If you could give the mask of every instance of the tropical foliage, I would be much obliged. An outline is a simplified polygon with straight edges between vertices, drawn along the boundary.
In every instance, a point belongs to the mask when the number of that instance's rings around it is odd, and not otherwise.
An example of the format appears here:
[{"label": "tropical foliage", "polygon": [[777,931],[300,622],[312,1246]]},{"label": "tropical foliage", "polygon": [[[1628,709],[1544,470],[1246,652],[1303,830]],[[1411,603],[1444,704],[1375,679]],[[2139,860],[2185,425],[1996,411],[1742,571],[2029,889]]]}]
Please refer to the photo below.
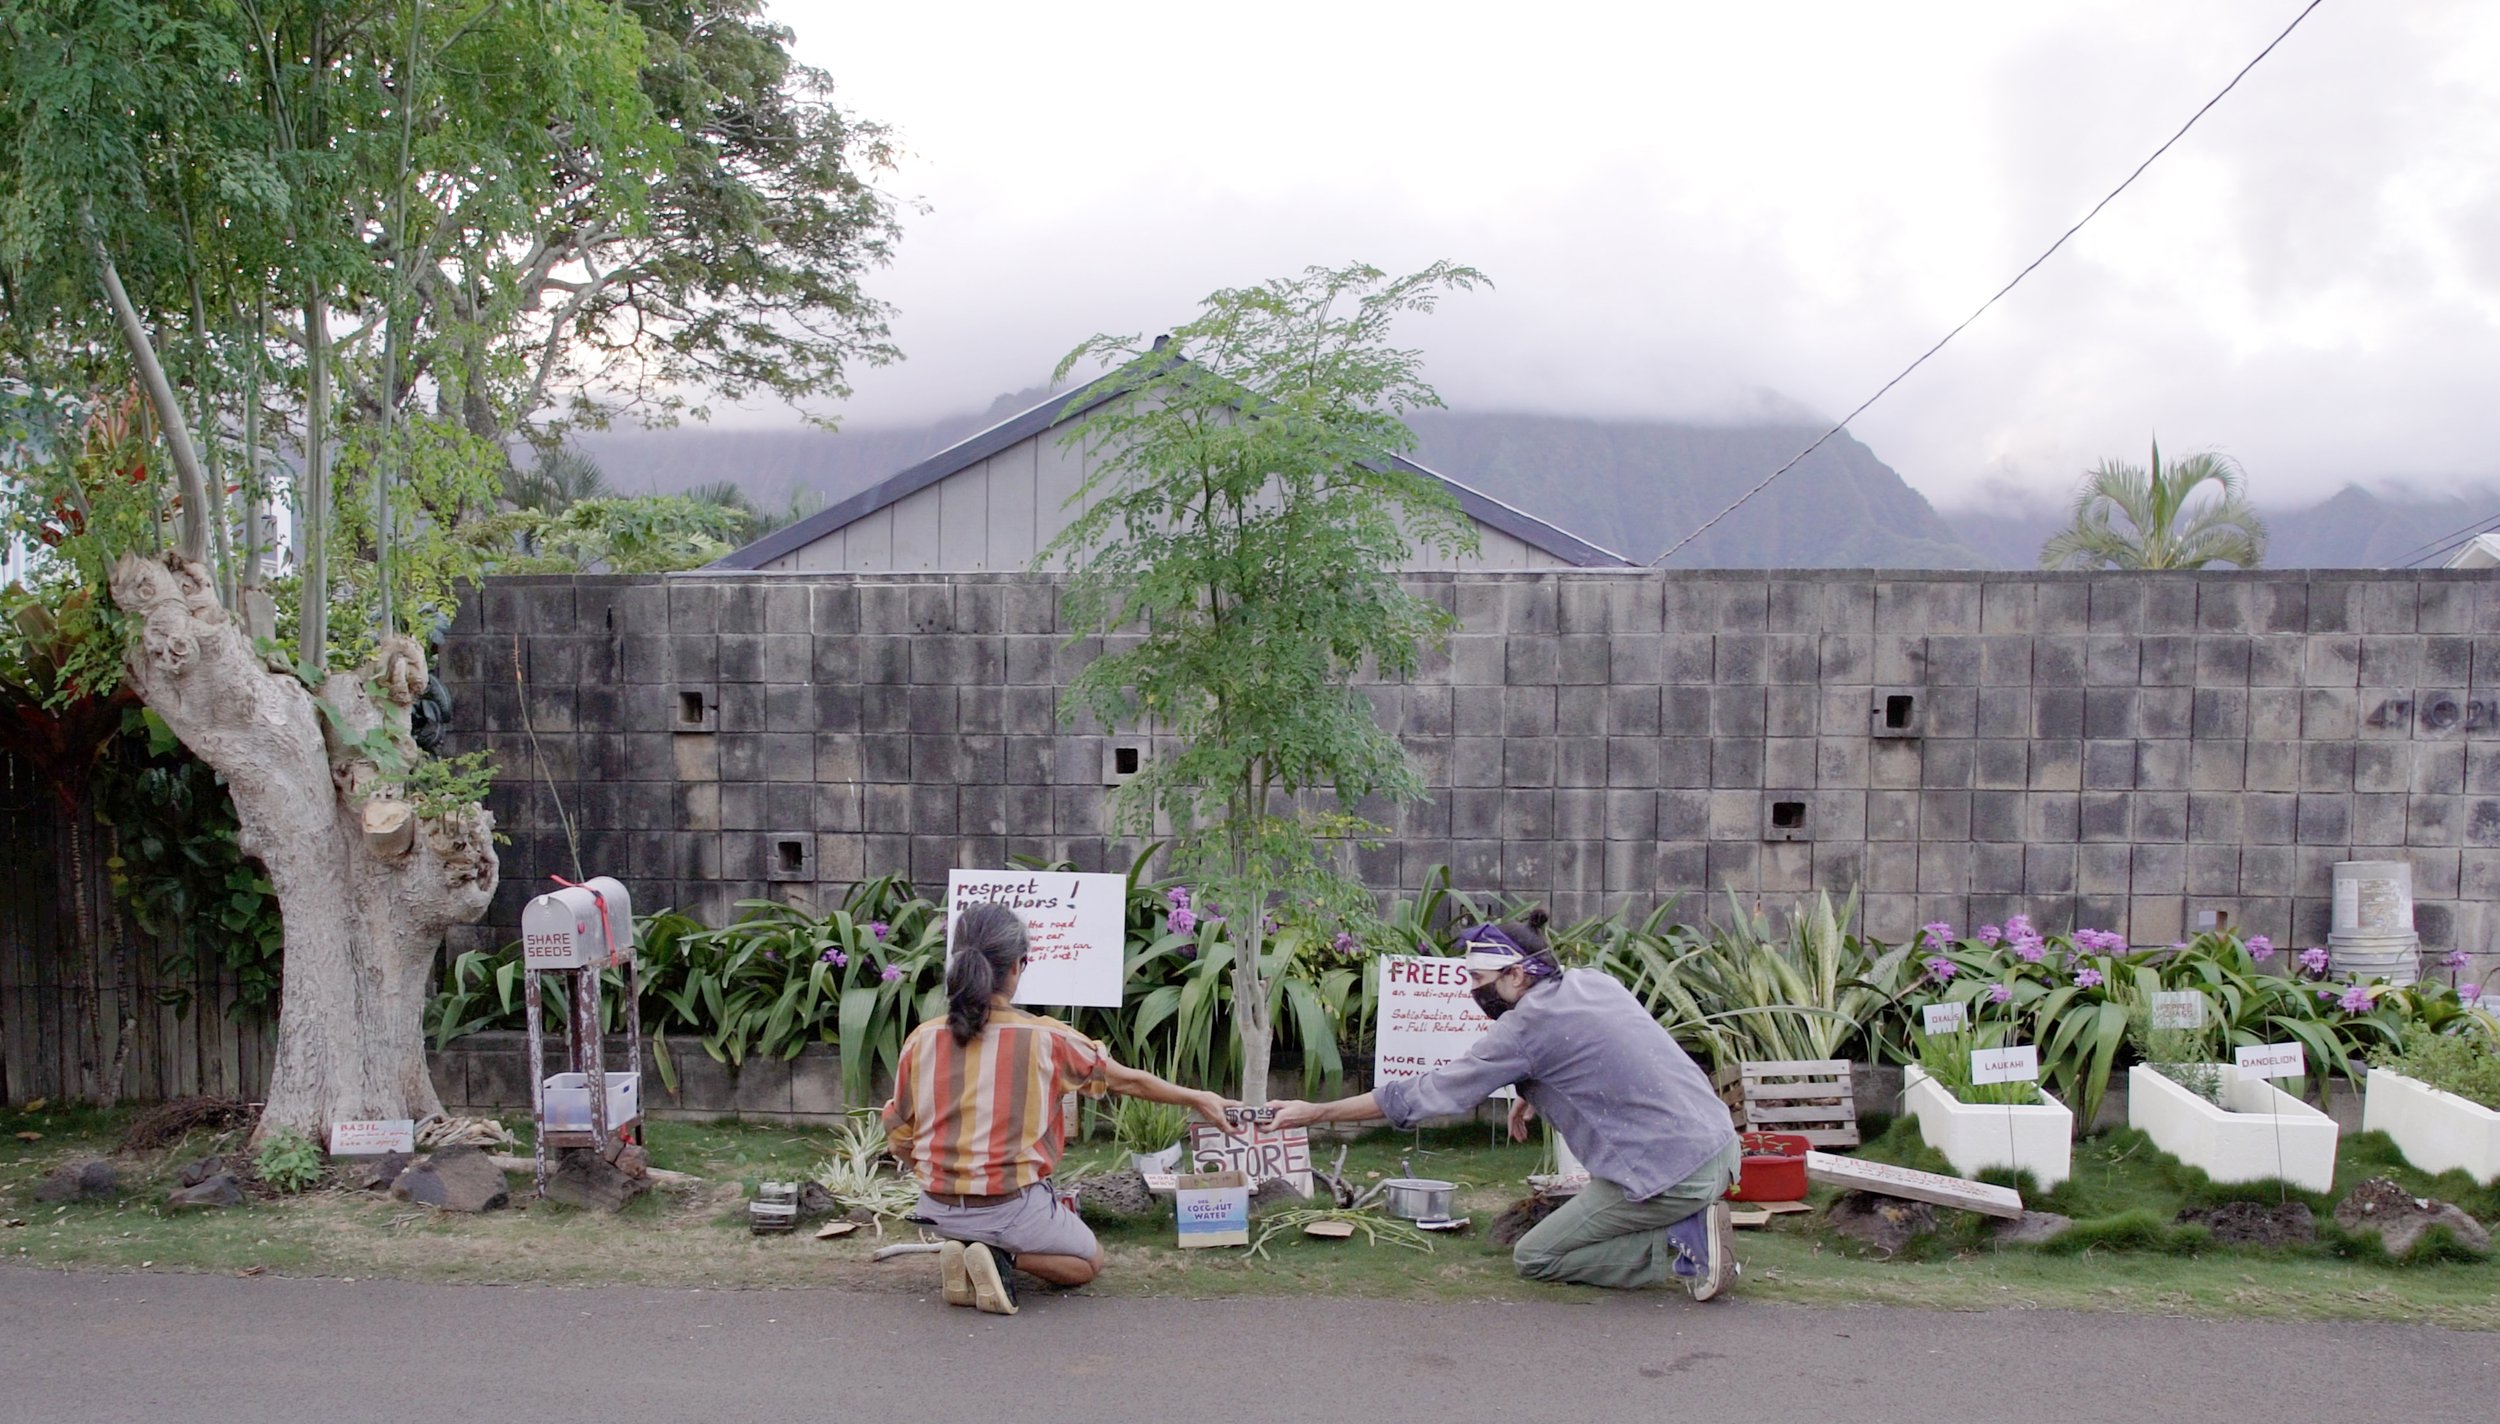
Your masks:
[{"label": "tropical foliage", "polygon": [[[2086,476],[2075,493],[2070,525],[2047,541],[2039,558],[2043,569],[2191,570],[2221,563],[2250,570],[2261,565],[2267,540],[2264,522],[2245,496],[2241,471],[2228,457],[2207,451],[2163,467],[2155,441],[2148,468],[2106,460]],[[2205,486],[2214,486],[2214,497],[2192,505],[2192,497]]]}]

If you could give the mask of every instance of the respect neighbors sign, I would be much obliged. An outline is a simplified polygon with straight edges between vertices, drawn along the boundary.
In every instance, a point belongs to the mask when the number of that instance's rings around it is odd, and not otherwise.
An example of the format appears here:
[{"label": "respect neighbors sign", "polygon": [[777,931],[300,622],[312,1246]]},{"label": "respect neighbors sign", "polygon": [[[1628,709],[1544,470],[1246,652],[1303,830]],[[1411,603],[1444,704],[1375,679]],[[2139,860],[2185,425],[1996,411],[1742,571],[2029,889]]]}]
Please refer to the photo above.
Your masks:
[{"label": "respect neighbors sign", "polygon": [[954,869],[950,873],[947,892],[948,944],[952,953],[954,921],[970,905],[991,901],[1003,904],[1023,917],[1028,938],[1028,959],[1014,1000],[1019,1003],[1053,1006],[1118,1008],[1123,1001],[1126,877],[1116,874]]}]

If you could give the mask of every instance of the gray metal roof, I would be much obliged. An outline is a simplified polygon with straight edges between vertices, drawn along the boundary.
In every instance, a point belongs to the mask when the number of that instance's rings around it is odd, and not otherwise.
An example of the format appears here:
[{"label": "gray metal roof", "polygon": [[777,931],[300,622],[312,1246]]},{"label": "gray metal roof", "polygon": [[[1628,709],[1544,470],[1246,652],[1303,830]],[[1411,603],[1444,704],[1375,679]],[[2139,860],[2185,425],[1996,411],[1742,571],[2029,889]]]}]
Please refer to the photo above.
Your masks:
[{"label": "gray metal roof", "polygon": [[[727,554],[706,568],[726,572],[756,570],[883,508],[1024,441],[1081,417],[1125,393],[1116,370],[1067,395],[1056,395],[1011,418],[911,466],[842,501]],[[1398,469],[1441,483],[1468,516],[1572,566],[1582,568],[1630,568],[1632,561],[1438,472],[1398,456],[1393,462]]]}]

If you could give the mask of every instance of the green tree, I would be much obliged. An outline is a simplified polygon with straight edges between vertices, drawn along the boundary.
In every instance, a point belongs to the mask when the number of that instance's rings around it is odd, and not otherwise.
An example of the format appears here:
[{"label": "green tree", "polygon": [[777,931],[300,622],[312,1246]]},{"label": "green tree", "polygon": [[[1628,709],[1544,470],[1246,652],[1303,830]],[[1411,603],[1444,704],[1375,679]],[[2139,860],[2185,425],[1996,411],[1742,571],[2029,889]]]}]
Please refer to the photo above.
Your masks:
[{"label": "green tree", "polygon": [[1476,534],[1448,492],[1395,458],[1413,445],[1402,415],[1440,402],[1422,376],[1420,353],[1389,344],[1393,323],[1485,281],[1474,269],[1442,263],[1400,278],[1360,264],[1213,293],[1168,342],[1097,334],[1060,363],[1059,379],[1083,362],[1116,363],[1126,396],[1098,407],[1066,437],[1093,457],[1080,512],[1036,562],[1071,569],[1064,609],[1077,636],[1135,633],[1136,643],[1093,660],[1072,683],[1068,708],[1110,726],[1150,724],[1165,745],[1120,795],[1120,824],[1141,836],[1169,824],[1177,867],[1226,912],[1233,950],[1233,1014],[1244,1052],[1243,1098],[1264,1101],[1284,953],[1264,922],[1268,912],[1290,905],[1353,918],[1370,914],[1371,898],[1340,869],[1347,844],[1381,829],[1352,813],[1369,798],[1416,799],[1424,789],[1401,744],[1381,728],[1353,675],[1367,665],[1391,679],[1413,671],[1422,649],[1447,635],[1453,615],[1403,589],[1396,574],[1417,545],[1472,553]]},{"label": "green tree", "polygon": [[[2105,460],[2084,478],[2074,497],[2070,525],[2044,543],[2039,564],[2045,569],[2195,569],[2219,562],[2250,570],[2261,565],[2266,542],[2265,524],[2244,495],[2241,472],[2227,457],[2208,451],[2163,466],[2155,441],[2149,467]],[[2206,484],[2216,487],[2214,497],[2191,506],[2191,497]]]}]

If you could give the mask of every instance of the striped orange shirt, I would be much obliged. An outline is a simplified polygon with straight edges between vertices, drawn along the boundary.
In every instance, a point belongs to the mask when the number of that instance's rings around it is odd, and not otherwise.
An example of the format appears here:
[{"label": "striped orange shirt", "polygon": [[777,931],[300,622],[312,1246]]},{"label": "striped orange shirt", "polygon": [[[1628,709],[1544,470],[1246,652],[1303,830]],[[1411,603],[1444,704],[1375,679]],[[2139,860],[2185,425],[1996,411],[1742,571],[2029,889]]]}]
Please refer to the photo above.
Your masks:
[{"label": "striped orange shirt", "polygon": [[1017,1191],[1043,1179],[1055,1168],[1065,1143],[1064,1096],[1071,1089],[1097,1098],[1107,1093],[1109,1056],[1103,1046],[1058,1021],[1010,1007],[993,1007],[982,1031],[969,1043],[957,1044],[942,1017],[923,1024],[906,1039],[896,1066],[894,1096],[882,1109],[891,1152],[911,1168],[924,1190],[937,1193],[995,1195]]}]

